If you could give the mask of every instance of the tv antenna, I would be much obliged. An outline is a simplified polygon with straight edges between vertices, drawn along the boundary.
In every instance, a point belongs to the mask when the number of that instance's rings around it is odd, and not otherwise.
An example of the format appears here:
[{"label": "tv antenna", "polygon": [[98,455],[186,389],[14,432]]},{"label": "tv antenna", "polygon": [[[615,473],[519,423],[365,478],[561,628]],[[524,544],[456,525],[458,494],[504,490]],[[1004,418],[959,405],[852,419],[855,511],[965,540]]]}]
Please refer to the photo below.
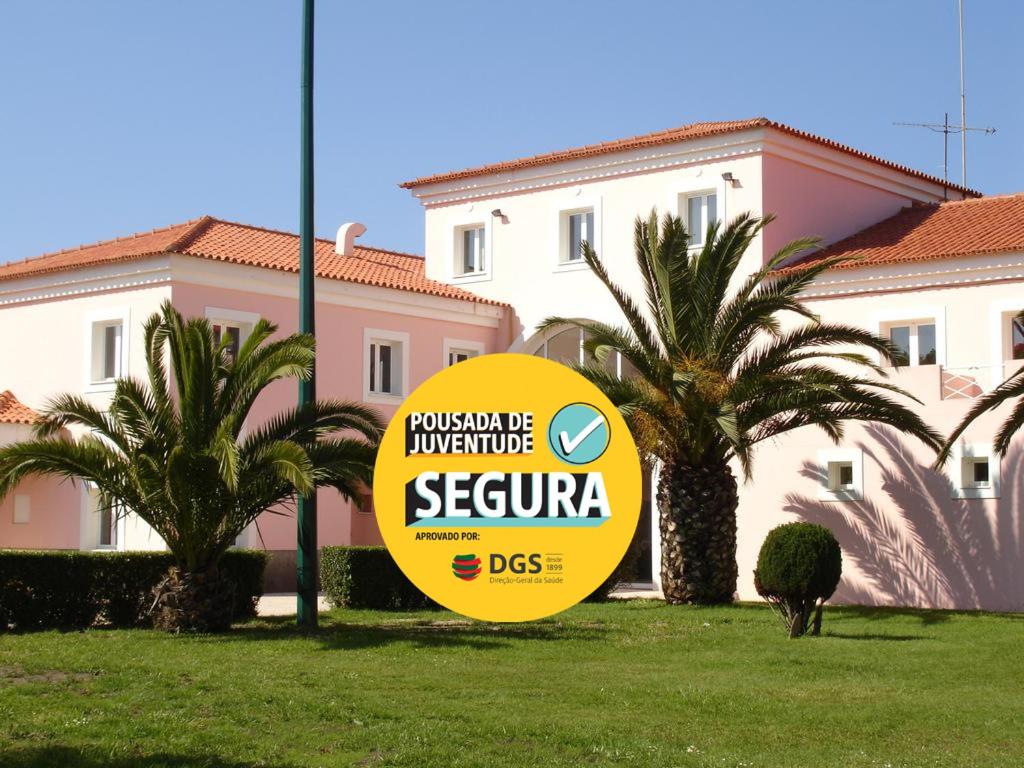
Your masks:
[{"label": "tv antenna", "polygon": [[[949,115],[946,111],[944,118],[944,123],[932,123],[894,122],[893,125],[900,126],[925,128],[944,135],[944,160],[943,165],[944,199],[948,199],[948,140],[950,134],[960,134],[962,138],[962,147],[964,146],[963,137],[969,131],[980,132],[987,135],[994,134],[997,130],[993,127],[975,127],[951,125],[949,121]],[[965,174],[963,186],[966,186],[966,176]],[[965,163],[962,168],[966,169]]]}]

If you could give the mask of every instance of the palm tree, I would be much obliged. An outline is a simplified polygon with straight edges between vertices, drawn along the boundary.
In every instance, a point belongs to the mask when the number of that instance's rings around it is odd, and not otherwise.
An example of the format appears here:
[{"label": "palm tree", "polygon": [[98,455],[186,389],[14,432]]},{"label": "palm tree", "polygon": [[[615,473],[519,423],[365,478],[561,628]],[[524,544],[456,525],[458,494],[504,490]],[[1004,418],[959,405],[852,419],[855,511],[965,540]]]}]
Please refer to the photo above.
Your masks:
[{"label": "palm tree", "polygon": [[[323,401],[278,414],[261,425],[246,429],[246,420],[258,396],[272,381],[309,378],[314,357],[314,338],[297,334],[271,341],[277,326],[261,319],[233,358],[227,337],[217,344],[210,322],[201,318],[185,320],[167,301],[144,325],[147,382],[126,378],[117,379],[108,411],[104,412],[76,394],[59,395],[44,409],[33,439],[0,448],[0,499],[28,475],[55,475],[91,483],[105,508],[136,514],[161,536],[177,562],[156,592],[154,623],[168,629],[223,629],[230,625],[232,600],[229,583],[218,571],[218,561],[239,534],[265,510],[283,505],[318,487],[330,486],[358,504],[371,481],[374,458],[383,427],[378,413],[355,402]],[[75,441],[68,436],[67,427],[85,428],[86,434]]]},{"label": "palm tree", "polygon": [[[657,495],[662,546],[661,578],[665,598],[672,603],[720,603],[732,601],[737,581],[736,538],[737,484],[729,462],[735,458],[747,479],[751,475],[754,447],[800,427],[817,426],[836,442],[842,437],[845,421],[882,422],[915,436],[937,451],[942,438],[892,395],[911,396],[881,379],[884,371],[864,353],[871,349],[890,361],[896,351],[888,341],[856,327],[822,322],[798,298],[802,290],[837,261],[827,258],[797,270],[771,274],[785,260],[816,243],[814,239],[795,240],[745,279],[736,272],[750,244],[771,219],[741,215],[723,229],[716,223],[709,226],[703,249],[690,253],[687,233],[679,217],[666,215],[659,229],[656,211],[645,221],[638,217],[635,226],[635,257],[645,291],[644,308],[612,280],[589,243],[582,248],[587,264],[617,302],[628,327],[554,317],[543,321],[542,328],[570,325],[584,330],[588,363],[573,366],[602,390],[624,415],[643,454],[661,461]],[[634,375],[619,378],[604,365],[614,351],[636,371]],[[779,317],[789,313],[805,321],[785,330]]]},{"label": "palm tree", "polygon": [[[1021,368],[992,391],[978,398],[972,407],[950,435],[939,453],[936,466],[940,466],[948,460],[949,454],[954,444],[974,421],[984,413],[996,409],[1006,402],[1024,395],[1024,368]],[[1024,426],[1024,399],[1020,399],[1015,405],[996,435],[994,446],[997,453],[1005,455],[1014,437]],[[1015,317],[1015,322],[1024,324],[1024,311]]]}]

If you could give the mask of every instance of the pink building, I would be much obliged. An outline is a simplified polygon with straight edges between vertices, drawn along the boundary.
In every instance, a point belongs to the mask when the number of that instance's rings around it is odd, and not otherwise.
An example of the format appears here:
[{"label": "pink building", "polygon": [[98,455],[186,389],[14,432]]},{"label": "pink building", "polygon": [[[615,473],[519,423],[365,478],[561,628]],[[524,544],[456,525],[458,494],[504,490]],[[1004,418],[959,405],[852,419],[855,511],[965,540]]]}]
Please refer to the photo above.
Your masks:
[{"label": "pink building", "polygon": [[[340,229],[338,243],[318,243],[319,390],[323,395],[363,399],[389,412],[416,383],[463,356],[510,349],[567,361],[581,358],[581,337],[574,329],[537,330],[541,319],[554,314],[618,323],[617,309],[577,255],[579,239],[593,243],[613,277],[630,290],[640,290],[632,255],[632,220],[654,208],[677,212],[697,234],[713,219],[729,219],[743,211],[778,217],[748,254],[747,274],[790,238],[819,234],[832,254],[866,253],[867,258],[826,274],[806,297],[823,319],[854,323],[886,335],[905,350],[906,364],[892,376],[921,400],[924,418],[947,432],[980,393],[995,385],[1024,358],[1024,332],[1012,319],[1024,306],[1024,196],[988,197],[847,146],[765,119],[757,119],[695,124],[657,133],[421,178],[403,184],[424,206],[426,234],[424,258],[352,245],[353,227]],[[845,565],[838,600],[876,604],[1019,610],[1024,606],[1024,528],[1019,443],[1001,460],[990,449],[997,412],[973,425],[944,473],[930,470],[931,457],[901,436],[870,427],[850,429],[839,446],[812,429],[793,433],[756,457],[754,482],[741,486],[739,533],[740,598],[755,599],[751,575],[759,546],[769,528],[789,520],[810,519],[834,529],[844,547]],[[295,330],[297,241],[293,235],[208,219],[0,267],[0,360],[14,361],[0,372],[0,387],[35,409],[55,392],[74,390],[102,403],[113,375],[138,372],[140,323],[167,297],[185,314],[204,315],[243,334],[260,315],[271,318],[285,331]],[[41,484],[20,489],[0,507],[0,546],[157,548],[163,544],[129,517],[115,531],[89,502],[88,490]],[[321,544],[378,542],[373,515],[360,515],[325,491],[320,504]],[[266,515],[241,544],[275,550],[279,573],[288,573],[294,548],[294,518]],[[660,547],[649,494],[637,535],[646,551],[635,580],[657,586]],[[370,384],[384,345],[394,361],[387,393]],[[293,389],[281,386],[259,403],[266,413],[292,401]],[[0,443],[25,431],[0,419]],[[648,492],[656,481],[657,465],[648,469]]]},{"label": "pink building", "polygon": [[[59,392],[76,391],[101,406],[109,397],[114,377],[143,374],[142,324],[167,298],[185,315],[204,316],[243,339],[260,316],[275,322],[283,334],[297,330],[297,236],[205,217],[188,223],[0,266],[0,349],[6,361],[0,379],[22,404],[0,418],[0,445],[27,436],[29,414]],[[389,415],[413,387],[452,361],[507,348],[511,336],[504,306],[425,277],[421,257],[353,245],[350,226],[339,242],[317,241],[318,394],[322,397],[361,400]],[[134,516],[114,520],[95,503],[88,488],[47,479],[24,483],[0,505],[0,547],[40,547],[98,549],[162,549],[161,539]],[[287,588],[294,579],[295,518],[267,513],[240,538],[241,546],[264,547],[275,554],[269,588]],[[323,490],[318,508],[321,544],[369,544],[381,542],[374,517],[350,508],[336,492]],[[295,384],[283,383],[268,390],[253,412],[259,418],[295,404]]]}]

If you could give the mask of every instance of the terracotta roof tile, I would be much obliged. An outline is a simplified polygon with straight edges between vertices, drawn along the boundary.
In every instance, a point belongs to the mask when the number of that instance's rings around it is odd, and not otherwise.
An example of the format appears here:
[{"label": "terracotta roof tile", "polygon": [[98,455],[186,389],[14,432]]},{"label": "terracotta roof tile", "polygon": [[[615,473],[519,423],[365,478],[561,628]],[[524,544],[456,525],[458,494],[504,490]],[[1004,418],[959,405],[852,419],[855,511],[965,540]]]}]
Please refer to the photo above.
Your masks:
[{"label": "terracotta roof tile", "polygon": [[[298,272],[299,237],[295,234],[226,221],[207,216],[189,222],[132,236],[79,247],[0,266],[0,281],[104,264],[138,259],[159,254],[175,253],[225,262],[292,272]],[[342,257],[334,253],[334,241],[317,239],[315,245],[316,270],[318,277],[489,304],[500,304],[451,285],[428,279],[425,275],[423,258],[416,255],[356,245],[353,257]]]},{"label": "terracotta roof tile", "polygon": [[777,271],[784,272],[795,270],[825,258],[840,257],[858,257],[835,268],[850,268],[873,265],[916,262],[945,258],[1017,251],[1024,252],[1024,193],[927,205],[914,205],[902,209],[893,216],[797,261]]},{"label": "terracotta roof tile", "polygon": [[20,403],[9,390],[0,392],[0,423],[7,424],[32,424],[38,420],[38,414],[30,408]]},{"label": "terracotta roof tile", "polygon": [[693,123],[675,128],[612,141],[589,145],[455,171],[425,176],[402,183],[400,187],[408,189],[430,184],[516,170],[564,161],[718,135],[758,128],[770,128],[820,144],[919,178],[976,196],[978,192],[884,159],[823,137],[815,135],[763,117],[740,120]]}]

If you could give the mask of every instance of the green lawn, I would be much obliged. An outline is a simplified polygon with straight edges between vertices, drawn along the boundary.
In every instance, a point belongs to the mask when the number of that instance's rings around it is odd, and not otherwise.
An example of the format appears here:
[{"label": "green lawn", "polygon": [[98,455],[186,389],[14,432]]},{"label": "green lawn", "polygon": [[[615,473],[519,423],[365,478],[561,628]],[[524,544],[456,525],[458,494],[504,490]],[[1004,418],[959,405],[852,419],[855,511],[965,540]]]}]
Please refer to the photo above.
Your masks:
[{"label": "green lawn", "polygon": [[1020,766],[1024,757],[1024,617],[836,608],[827,612],[824,637],[790,641],[775,618],[761,605],[711,609],[669,607],[652,601],[578,606],[555,619],[524,625],[481,625],[441,612],[406,614],[332,611],[316,634],[300,634],[286,620],[254,622],[224,636],[174,637],[147,631],[102,631],[0,635],[0,766],[336,766],[688,766]]}]

